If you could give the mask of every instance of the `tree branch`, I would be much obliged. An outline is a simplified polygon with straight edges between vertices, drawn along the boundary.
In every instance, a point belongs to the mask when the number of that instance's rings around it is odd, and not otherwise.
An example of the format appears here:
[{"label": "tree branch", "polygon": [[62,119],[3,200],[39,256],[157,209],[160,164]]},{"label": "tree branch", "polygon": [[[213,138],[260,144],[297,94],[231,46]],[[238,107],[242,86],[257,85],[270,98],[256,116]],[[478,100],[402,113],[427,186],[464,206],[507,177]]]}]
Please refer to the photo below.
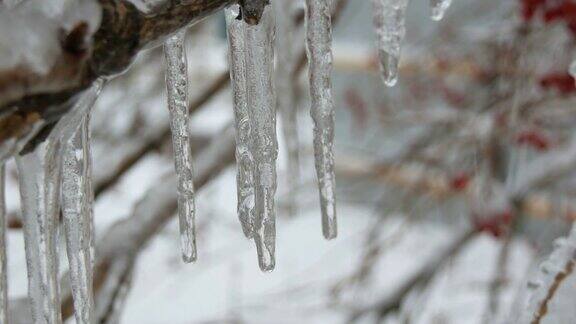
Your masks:
[{"label": "tree branch", "polygon": [[146,14],[140,11],[128,0],[99,0],[102,12],[100,27],[92,36],[88,35],[87,24],[80,23],[60,39],[61,53],[47,73],[43,74],[28,67],[18,65],[5,70],[0,70],[0,150],[12,153],[15,149],[6,145],[16,146],[16,141],[25,139],[36,126],[49,127],[70,109],[77,95],[99,77],[111,78],[127,69],[141,50],[159,45],[164,37],[182,28],[195,23],[239,0],[207,0],[169,1],[169,5],[161,9],[158,13]]}]

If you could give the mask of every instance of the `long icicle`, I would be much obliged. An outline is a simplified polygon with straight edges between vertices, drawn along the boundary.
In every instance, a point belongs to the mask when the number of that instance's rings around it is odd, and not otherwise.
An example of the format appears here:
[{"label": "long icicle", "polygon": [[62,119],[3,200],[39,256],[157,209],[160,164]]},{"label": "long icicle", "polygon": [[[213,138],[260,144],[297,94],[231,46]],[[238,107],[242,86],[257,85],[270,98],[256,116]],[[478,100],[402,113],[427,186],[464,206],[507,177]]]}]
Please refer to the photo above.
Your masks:
[{"label": "long icicle", "polygon": [[194,262],[197,256],[195,232],[195,210],[192,157],[189,138],[188,89],[187,66],[186,55],[184,43],[185,35],[185,30],[182,30],[167,39],[164,46],[165,58],[167,67],[166,80],[169,111],[176,173],[178,178],[178,212],[183,262]]},{"label": "long icicle", "polygon": [[275,241],[276,237],[275,220],[275,208],[274,203],[277,183],[276,172],[276,163],[278,152],[278,146],[276,130],[276,112],[273,82],[273,70],[275,25],[272,7],[267,6],[264,10],[259,24],[254,26],[245,25],[246,31],[245,55],[248,108],[252,117],[250,120],[252,132],[253,153],[255,164],[255,207],[254,238],[258,253],[259,265],[262,271],[272,271],[275,266]]},{"label": "long icicle", "polygon": [[24,236],[26,257],[28,273],[28,290],[32,311],[32,318],[35,323],[57,324],[61,322],[58,270],[57,235],[59,210],[60,173],[60,145],[58,140],[49,139],[35,147],[31,152],[24,153],[16,158],[19,173],[21,201],[24,223]]},{"label": "long icicle", "polygon": [[373,0],[374,24],[378,40],[377,42],[379,57],[379,62],[383,80],[386,85],[390,87],[397,84],[402,41],[405,35],[405,14],[408,4],[408,0]]},{"label": "long icicle", "polygon": [[328,0],[306,0],[306,44],[309,66],[310,91],[311,103],[311,113],[314,123],[314,146],[316,170],[319,186],[322,215],[322,226],[323,234],[326,239],[334,239],[337,235],[337,227],[335,201],[335,183],[333,146],[334,138],[334,106],[332,98],[331,82],[332,60],[331,44],[332,40],[331,27],[330,5]]},{"label": "long icicle", "polygon": [[288,169],[287,179],[289,192],[287,202],[289,209],[289,215],[294,216],[296,212],[297,192],[296,188],[299,182],[300,175],[298,125],[297,120],[298,114],[297,103],[294,99],[296,95],[294,86],[293,73],[295,67],[296,59],[294,52],[293,35],[297,26],[294,21],[294,17],[296,1],[290,0],[273,1],[273,6],[276,13],[277,30],[276,43],[276,59],[275,80],[277,100],[277,110],[279,111],[281,118],[284,141],[287,147]]},{"label": "long icicle", "polygon": [[5,167],[3,163],[0,163],[0,323],[8,323],[8,316],[7,271],[6,242],[6,223],[7,225],[6,216],[5,193]]},{"label": "long icicle", "polygon": [[81,324],[95,323],[92,283],[93,247],[93,198],[91,184],[91,157],[89,129],[90,114],[87,114],[73,136],[63,146],[62,209],[67,251],[70,268],[70,278],[75,311],[76,323]]},{"label": "long icicle", "polygon": [[430,15],[431,19],[435,21],[439,21],[442,20],[445,14],[446,10],[450,7],[452,0],[430,0]]},{"label": "long icicle", "polygon": [[245,55],[245,34],[242,20],[237,19],[239,13],[238,6],[234,6],[226,10],[226,18],[229,49],[229,55],[230,73],[233,95],[234,117],[235,117],[236,147],[235,153],[237,168],[237,211],[239,219],[244,235],[248,238],[253,238],[254,211],[254,161],[251,149],[251,134],[250,115],[247,100]]},{"label": "long icicle", "polygon": [[[61,323],[61,317],[58,275],[58,257],[57,244],[58,218],[60,210],[61,158],[61,143],[66,143],[74,134],[96,100],[105,83],[105,79],[97,79],[89,89],[82,93],[74,107],[56,123],[46,140],[31,150],[21,153],[16,159],[18,169],[20,186],[21,204],[24,222],[24,237],[28,276],[28,291],[34,323],[45,323],[56,324]],[[91,247],[93,251],[93,242]]]}]

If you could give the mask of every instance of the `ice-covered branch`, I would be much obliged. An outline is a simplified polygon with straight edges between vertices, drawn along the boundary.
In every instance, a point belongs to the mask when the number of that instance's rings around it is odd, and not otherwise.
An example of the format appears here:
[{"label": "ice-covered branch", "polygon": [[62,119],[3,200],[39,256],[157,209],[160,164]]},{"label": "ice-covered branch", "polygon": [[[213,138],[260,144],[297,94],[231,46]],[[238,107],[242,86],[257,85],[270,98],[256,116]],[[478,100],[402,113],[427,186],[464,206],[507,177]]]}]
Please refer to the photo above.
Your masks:
[{"label": "ice-covered branch", "polygon": [[[59,119],[71,106],[78,93],[99,77],[112,77],[128,68],[139,51],[160,44],[165,37],[186,26],[192,24],[232,3],[237,0],[195,0],[182,2],[170,1],[157,12],[143,13],[128,0],[83,0],[77,2],[84,5],[70,6],[63,5],[58,15],[34,7],[43,7],[39,1],[31,0],[13,8],[0,7],[0,151],[10,152],[16,150],[16,140],[23,139],[37,129],[39,124],[50,124]],[[20,28],[18,24],[28,25]]]},{"label": "ice-covered branch", "polygon": [[529,283],[528,300],[528,305],[521,318],[517,323],[524,324],[539,324],[548,311],[548,305],[564,280],[573,272],[576,258],[576,226],[573,227],[567,238],[559,238],[554,243],[554,249],[549,257],[540,265],[540,269]]}]

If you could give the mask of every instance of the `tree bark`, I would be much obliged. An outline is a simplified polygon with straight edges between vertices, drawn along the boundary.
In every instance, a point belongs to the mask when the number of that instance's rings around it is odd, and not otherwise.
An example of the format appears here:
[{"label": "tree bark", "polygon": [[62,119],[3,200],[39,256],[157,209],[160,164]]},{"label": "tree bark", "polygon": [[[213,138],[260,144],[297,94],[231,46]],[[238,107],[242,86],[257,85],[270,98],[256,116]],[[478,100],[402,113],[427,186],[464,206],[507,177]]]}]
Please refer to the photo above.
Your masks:
[{"label": "tree bark", "polygon": [[110,78],[127,70],[140,50],[160,45],[165,37],[182,28],[190,25],[240,0],[188,0],[184,1],[168,0],[166,5],[157,12],[146,14],[138,10],[131,2],[124,0],[98,0],[101,6],[102,16],[100,28],[87,40],[88,24],[80,23],[61,38],[61,55],[48,73],[41,75],[24,66],[19,66],[5,70],[0,70],[0,149],[5,153],[0,152],[0,158],[5,158],[7,154],[15,153],[16,148],[6,149],[7,145],[17,141],[38,140],[39,135],[31,139],[31,132],[43,128],[39,133],[47,133],[53,125],[74,104],[76,95],[91,85],[94,80],[101,77]]}]

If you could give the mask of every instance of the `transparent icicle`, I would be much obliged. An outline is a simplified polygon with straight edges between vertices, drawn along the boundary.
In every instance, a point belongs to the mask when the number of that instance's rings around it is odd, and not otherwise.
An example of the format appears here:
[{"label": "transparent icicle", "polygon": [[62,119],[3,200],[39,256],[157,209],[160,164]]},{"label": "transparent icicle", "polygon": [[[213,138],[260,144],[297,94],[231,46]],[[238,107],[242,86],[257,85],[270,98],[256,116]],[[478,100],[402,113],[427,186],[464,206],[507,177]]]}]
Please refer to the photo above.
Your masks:
[{"label": "transparent icicle", "polygon": [[275,25],[272,7],[267,6],[258,25],[252,26],[244,25],[246,29],[245,57],[247,100],[250,115],[251,133],[255,166],[255,205],[254,238],[258,253],[259,265],[262,271],[272,271],[275,266],[275,195],[277,183],[276,174],[276,163],[278,152],[278,145],[276,131],[276,112],[273,82],[273,70]]},{"label": "transparent icicle", "polygon": [[245,47],[245,30],[243,20],[236,19],[239,14],[238,6],[234,6],[226,10],[226,18],[229,49],[229,54],[230,74],[232,86],[236,137],[236,148],[235,152],[237,168],[237,212],[244,235],[248,238],[253,238],[254,206],[254,161],[251,149],[251,133],[250,116],[247,99],[245,58],[246,54]]},{"label": "transparent icicle", "polygon": [[444,16],[447,9],[448,9],[452,2],[452,0],[430,0],[430,15],[431,19],[435,21],[439,21],[443,19]]},{"label": "transparent icicle", "polygon": [[284,140],[287,148],[288,166],[288,172],[287,176],[289,192],[287,202],[289,209],[289,214],[294,216],[296,212],[296,188],[300,178],[298,129],[297,126],[297,115],[298,111],[295,99],[296,94],[295,92],[293,76],[296,60],[294,50],[293,37],[296,27],[294,18],[297,2],[292,0],[281,0],[279,1],[274,1],[273,5],[276,15],[277,34],[276,39],[276,60],[275,79],[277,102],[277,109],[280,113]]},{"label": "transparent icicle", "polygon": [[72,109],[63,116],[54,127],[50,133],[49,138],[54,140],[58,139],[64,143],[70,139],[75,134],[78,127],[82,122],[85,117],[90,111],[98,97],[106,82],[102,77],[93,82],[91,87],[82,93]]},{"label": "transparent icicle", "polygon": [[7,283],[7,269],[6,246],[6,216],[5,193],[5,167],[3,163],[0,163],[0,323],[8,323],[8,306]]},{"label": "transparent icicle", "polygon": [[195,261],[197,256],[195,233],[195,210],[192,157],[189,139],[189,129],[187,63],[184,43],[185,29],[166,39],[164,46],[165,58],[167,67],[166,80],[169,111],[176,173],[178,178],[178,212],[181,244],[183,260],[187,262]]},{"label": "transparent icicle", "polygon": [[35,324],[45,323],[56,324],[61,323],[60,301],[58,275],[57,231],[58,227],[60,182],[60,145],[58,140],[47,139],[44,143],[39,144],[32,151],[24,153],[16,158],[19,173],[21,201],[24,223],[24,235],[26,258],[28,273],[28,290],[32,311],[32,317]]},{"label": "transparent icicle", "polygon": [[319,186],[322,215],[322,228],[325,239],[334,239],[337,235],[337,229],[335,199],[335,183],[333,146],[334,138],[334,107],[331,88],[332,55],[331,50],[331,28],[330,5],[328,0],[306,0],[306,44],[309,66],[310,91],[311,103],[311,115],[314,122],[314,149],[316,170]]},{"label": "transparent icicle", "polygon": [[93,293],[92,289],[93,259],[93,194],[91,184],[91,157],[89,127],[90,116],[88,113],[72,137],[63,146],[62,205],[62,209],[67,251],[70,268],[70,278],[75,311],[76,323],[81,324],[95,323]]},{"label": "transparent icicle", "polygon": [[377,42],[380,67],[384,83],[389,87],[393,86],[397,83],[402,41],[405,35],[405,14],[408,3],[408,0],[373,0],[374,24],[377,36]]}]

